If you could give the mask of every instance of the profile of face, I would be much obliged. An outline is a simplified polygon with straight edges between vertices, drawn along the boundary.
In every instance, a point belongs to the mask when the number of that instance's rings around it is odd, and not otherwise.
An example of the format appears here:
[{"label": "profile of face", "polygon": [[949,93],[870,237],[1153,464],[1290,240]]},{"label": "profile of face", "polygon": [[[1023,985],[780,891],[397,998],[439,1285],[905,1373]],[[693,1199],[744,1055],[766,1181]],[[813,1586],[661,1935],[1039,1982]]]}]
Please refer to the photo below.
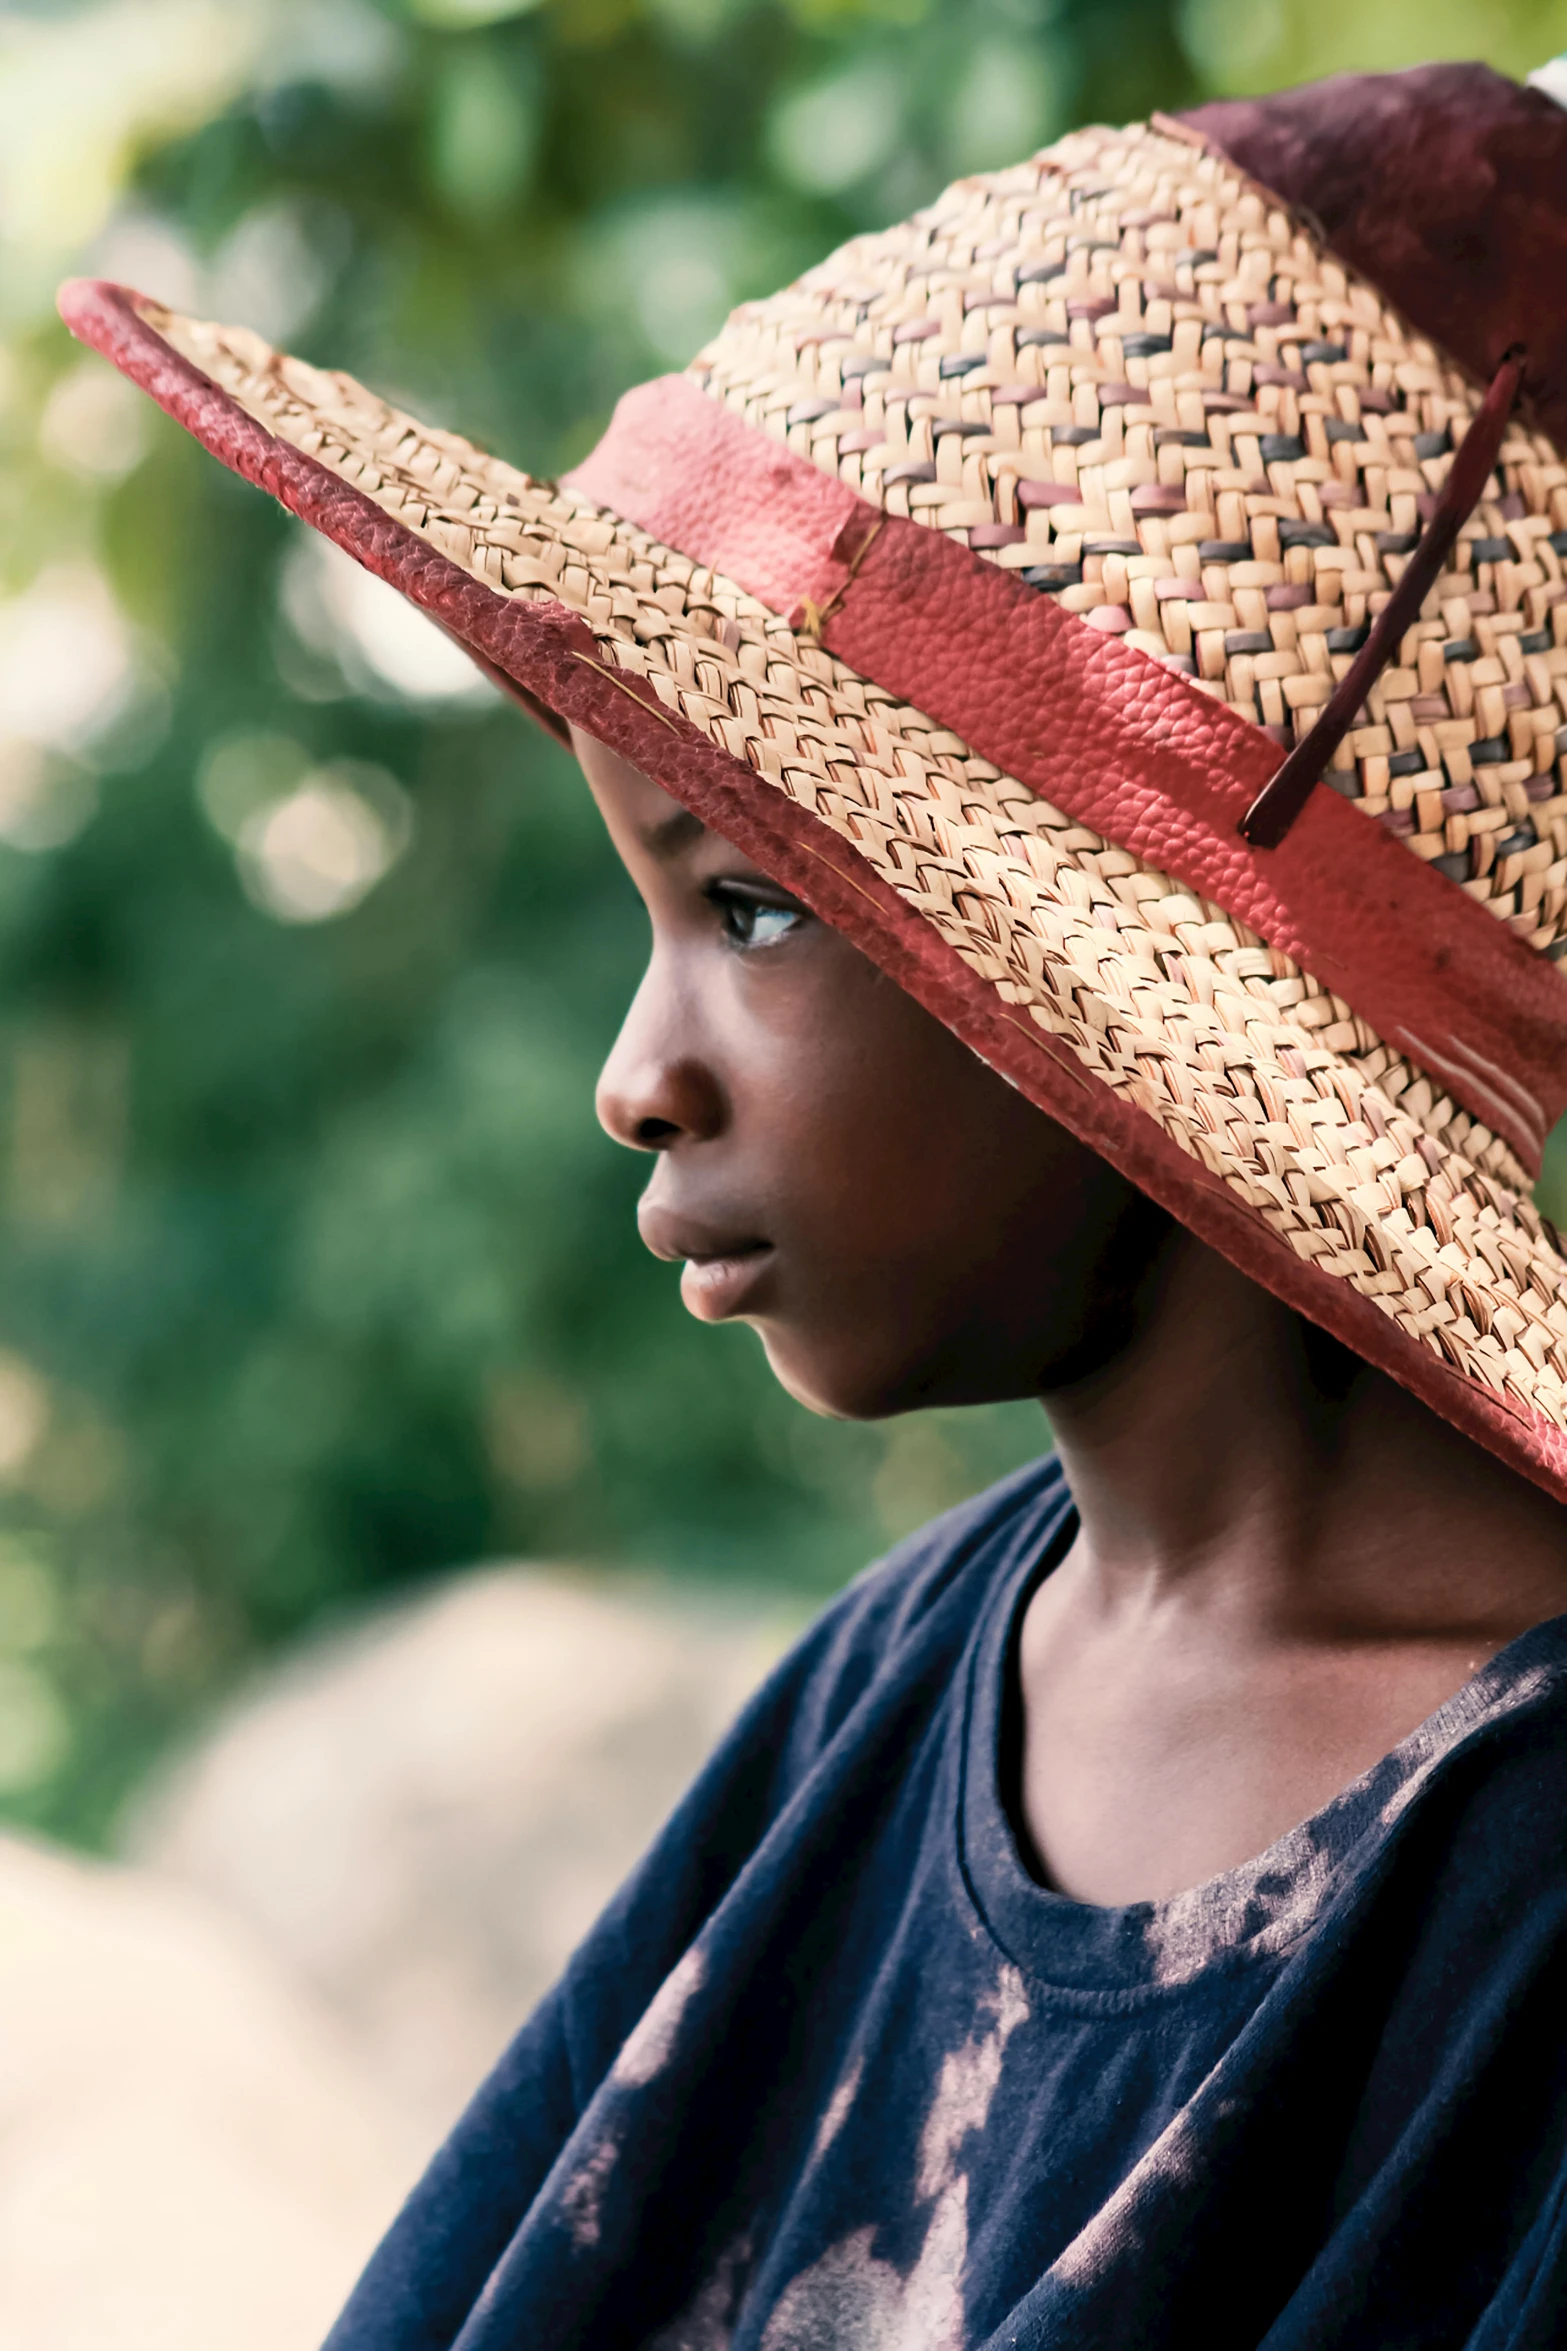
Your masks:
[{"label": "profile of face", "polygon": [[875,1418],[914,1408],[1043,1395],[1094,1374],[1129,1340],[1171,1225],[1162,1211],[1012,1088],[837,934],[622,757],[575,729],[572,743],[615,845],[651,916],[651,961],[599,1081],[597,1114],[612,1137],[655,1158],[638,1213],[642,1239],[659,1258],[683,1262],[682,1297],[695,1316],[753,1324],[782,1385],[810,1408],[841,1418]]}]

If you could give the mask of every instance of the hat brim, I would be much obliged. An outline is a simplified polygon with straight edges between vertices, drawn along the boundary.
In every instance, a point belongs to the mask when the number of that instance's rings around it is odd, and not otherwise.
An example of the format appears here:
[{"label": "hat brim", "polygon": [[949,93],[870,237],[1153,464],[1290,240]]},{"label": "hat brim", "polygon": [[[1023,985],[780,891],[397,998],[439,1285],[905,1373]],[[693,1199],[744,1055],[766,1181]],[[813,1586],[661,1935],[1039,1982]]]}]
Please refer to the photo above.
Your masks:
[{"label": "hat brim", "polygon": [[735,582],[570,488],[531,479],[452,435],[422,428],[349,380],[279,358],[252,335],[187,322],[120,288],[79,283],[61,297],[71,329],[109,357],[211,450],[432,615],[531,708],[597,736],[644,769],[831,923],[1020,1090],[1243,1270],[1557,1498],[1567,1499],[1567,1271],[1509,1144],[1455,1102],[1295,959],[1224,906],[1056,806]]}]

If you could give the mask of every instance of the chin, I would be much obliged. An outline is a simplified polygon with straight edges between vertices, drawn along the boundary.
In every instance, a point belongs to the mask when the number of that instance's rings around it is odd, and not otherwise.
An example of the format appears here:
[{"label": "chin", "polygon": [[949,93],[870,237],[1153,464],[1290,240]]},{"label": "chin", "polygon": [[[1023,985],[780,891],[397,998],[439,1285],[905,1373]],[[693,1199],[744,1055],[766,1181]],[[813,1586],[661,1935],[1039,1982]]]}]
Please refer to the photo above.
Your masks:
[{"label": "chin", "polygon": [[907,1407],[889,1399],[889,1390],[897,1385],[888,1381],[884,1367],[876,1368],[846,1358],[833,1348],[803,1343],[798,1333],[757,1326],[771,1372],[788,1395],[816,1415],[842,1421],[875,1421]]},{"label": "chin", "polygon": [[962,1377],[925,1354],[915,1359],[867,1359],[863,1351],[804,1342],[799,1334],[761,1326],[759,1332],[771,1371],[790,1397],[818,1416],[842,1421],[875,1422],[922,1409],[999,1401],[1035,1392],[1031,1384],[997,1384],[994,1375]]}]

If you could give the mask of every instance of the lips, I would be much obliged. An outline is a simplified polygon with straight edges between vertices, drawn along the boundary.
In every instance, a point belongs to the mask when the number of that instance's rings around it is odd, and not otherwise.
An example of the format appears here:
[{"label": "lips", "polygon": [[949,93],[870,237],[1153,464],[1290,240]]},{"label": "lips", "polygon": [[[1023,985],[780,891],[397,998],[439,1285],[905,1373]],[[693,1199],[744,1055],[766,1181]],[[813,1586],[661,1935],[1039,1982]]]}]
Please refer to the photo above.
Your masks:
[{"label": "lips", "polygon": [[741,1251],[717,1256],[687,1258],[681,1278],[681,1296],[688,1310],[700,1320],[719,1321],[760,1309],[758,1293],[776,1261],[772,1245],[758,1242]]},{"label": "lips", "polygon": [[644,1200],[639,1212],[639,1228],[645,1244],[657,1257],[672,1262],[684,1261],[680,1292],[687,1309],[699,1319],[717,1322],[759,1307],[759,1292],[776,1265],[776,1250],[770,1241],[740,1229],[673,1213]]}]

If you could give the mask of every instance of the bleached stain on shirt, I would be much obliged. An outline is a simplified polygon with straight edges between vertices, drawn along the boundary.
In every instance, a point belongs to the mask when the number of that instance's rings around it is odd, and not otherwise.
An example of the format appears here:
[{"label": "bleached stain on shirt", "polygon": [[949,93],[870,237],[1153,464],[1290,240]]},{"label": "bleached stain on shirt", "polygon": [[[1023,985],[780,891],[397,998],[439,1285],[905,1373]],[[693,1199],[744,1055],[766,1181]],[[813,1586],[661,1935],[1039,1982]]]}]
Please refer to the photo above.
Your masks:
[{"label": "bleached stain on shirt", "polygon": [[1194,1980],[1226,1949],[1246,1945],[1254,1952],[1283,1948],[1308,1926],[1319,1910],[1336,1861],[1332,1849],[1322,1847],[1308,1829],[1297,1830],[1282,1848],[1274,1847],[1268,1857],[1147,1909],[1141,1935],[1152,1982],[1168,1989]]},{"label": "bleached stain on shirt", "polygon": [[[672,2058],[686,2010],[706,1979],[706,1960],[699,1946],[693,1945],[669,1974],[624,2043],[609,2073],[609,2084],[621,2090],[640,2090],[656,2079]],[[595,2143],[578,2162],[561,2190],[560,2209],[576,2248],[586,2251],[597,2245],[601,2236],[603,2197],[620,2155],[622,2131],[606,2117]]]},{"label": "bleached stain on shirt", "polygon": [[620,2155],[619,2136],[607,2130],[588,2155],[577,2165],[562,2189],[560,2207],[576,2249],[585,2251],[597,2245],[601,2234],[603,2194]]},{"label": "bleached stain on shirt", "polygon": [[1412,1748],[1425,1748],[1420,1763],[1397,1785],[1381,1808],[1380,1819],[1388,1827],[1417,1800],[1435,1768],[1443,1761],[1453,1742],[1454,1734],[1479,1722],[1499,1720],[1544,1696],[1557,1677],[1544,1665],[1524,1673],[1507,1671],[1492,1660],[1410,1737],[1397,1752],[1406,1753]]},{"label": "bleached stain on shirt", "polygon": [[945,2350],[946,2337],[912,2336],[904,2282],[895,2267],[874,2254],[875,2227],[866,2226],[845,2237],[791,2282],[777,2301],[762,2340],[761,2351],[915,2351],[940,2342]]},{"label": "bleached stain on shirt", "polygon": [[700,1945],[693,1945],[670,1973],[627,2038],[612,2068],[610,2080],[625,2088],[643,2088],[661,2073],[673,2054],[686,2009],[706,1978],[706,1961]]},{"label": "bleached stain on shirt", "polygon": [[858,2091],[863,2069],[863,2056],[856,2057],[837,2085],[822,2116],[813,2145],[812,2160],[819,2163],[824,2157],[841,2130],[851,2111]]},{"label": "bleached stain on shirt", "polygon": [[1013,1965],[1004,1964],[995,1990],[982,2005],[990,2019],[988,2030],[971,2038],[944,2059],[936,2095],[922,2132],[917,2193],[923,2200],[945,2195],[954,2183],[957,2154],[965,2138],[983,2129],[999,2082],[1006,2043],[1029,2014],[1029,2005],[1021,1975]]},{"label": "bleached stain on shirt", "polygon": [[957,2166],[969,2136],[984,2130],[999,2083],[1007,2042],[1030,2012],[1023,1980],[1015,1966],[1003,1964],[994,1989],[981,2004],[982,2027],[945,2056],[917,2149],[914,2199],[931,2207],[919,2256],[907,2276],[874,2252],[875,2229],[860,2228],[837,2242],[787,2286],[775,2305],[762,2339],[761,2351],[963,2351],[965,2332],[963,2277],[969,2240],[968,2179]]},{"label": "bleached stain on shirt", "polygon": [[[1482,1721],[1499,1719],[1543,1695],[1555,1678],[1549,1667],[1521,1673],[1486,1666],[1392,1751],[1338,1794],[1309,1821],[1288,1832],[1261,1856],[1163,1903],[1147,1905],[1142,1940],[1154,1982],[1166,1988],[1192,1981],[1227,1949],[1245,1945],[1254,1953],[1283,1950],[1315,1923],[1345,1858],[1344,1822],[1361,1818],[1365,1835],[1384,1833],[1417,1801],[1459,1737]],[[1394,1782],[1380,1802],[1374,1801],[1378,1781]]]},{"label": "bleached stain on shirt", "polygon": [[1176,2115],[1080,2233],[1060,2253],[1050,2273],[1057,2284],[1083,2289],[1136,2248],[1140,2216],[1157,2203],[1161,2192],[1180,2186],[1191,2178],[1195,2166],[1188,2113]]},{"label": "bleached stain on shirt", "polygon": [[753,2254],[750,2236],[744,2233],[727,2246],[689,2304],[673,2320],[646,2339],[641,2351],[730,2351],[732,2332]]}]

